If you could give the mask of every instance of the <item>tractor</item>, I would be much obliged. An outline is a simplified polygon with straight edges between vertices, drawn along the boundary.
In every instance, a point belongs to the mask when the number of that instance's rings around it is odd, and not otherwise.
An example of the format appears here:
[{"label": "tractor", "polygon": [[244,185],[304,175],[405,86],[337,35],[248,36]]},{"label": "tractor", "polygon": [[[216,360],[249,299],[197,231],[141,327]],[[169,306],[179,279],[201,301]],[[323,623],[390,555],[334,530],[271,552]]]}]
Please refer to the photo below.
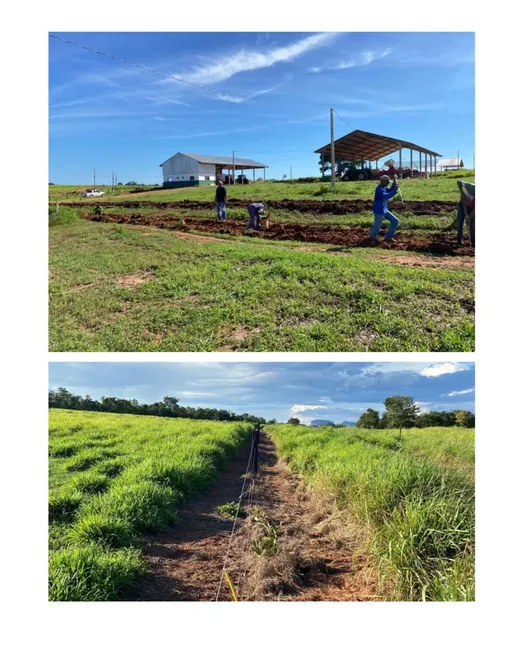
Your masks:
[{"label": "tractor", "polygon": [[371,168],[366,167],[366,162],[362,160],[347,160],[338,162],[338,173],[341,177],[342,181],[360,181],[372,179],[372,172]]}]

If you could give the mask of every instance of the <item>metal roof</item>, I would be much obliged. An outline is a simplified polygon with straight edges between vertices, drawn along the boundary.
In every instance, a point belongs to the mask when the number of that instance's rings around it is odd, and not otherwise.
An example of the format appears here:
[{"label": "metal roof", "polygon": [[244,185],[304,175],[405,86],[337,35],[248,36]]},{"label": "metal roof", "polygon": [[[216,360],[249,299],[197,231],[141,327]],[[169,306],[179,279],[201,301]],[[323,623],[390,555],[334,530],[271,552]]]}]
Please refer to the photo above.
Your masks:
[{"label": "metal roof", "polygon": [[[210,164],[221,165],[225,167],[232,166],[235,161],[235,167],[240,169],[243,168],[249,169],[256,168],[267,168],[268,166],[262,163],[249,159],[233,157],[210,155],[193,153],[177,152],[182,155],[193,159],[203,164]],[[163,163],[159,165],[163,167]]]},{"label": "metal roof", "polygon": [[[356,130],[334,141],[335,156],[343,158],[361,160],[374,161],[394,152],[402,148],[408,148],[420,152],[435,156],[443,156],[440,154],[404,140],[393,138],[359,130]],[[329,144],[315,151],[315,153],[331,155],[331,145]]]},{"label": "metal roof", "polygon": [[441,159],[437,162],[437,166],[444,167],[463,167],[463,160],[460,158],[451,158],[447,159]]}]

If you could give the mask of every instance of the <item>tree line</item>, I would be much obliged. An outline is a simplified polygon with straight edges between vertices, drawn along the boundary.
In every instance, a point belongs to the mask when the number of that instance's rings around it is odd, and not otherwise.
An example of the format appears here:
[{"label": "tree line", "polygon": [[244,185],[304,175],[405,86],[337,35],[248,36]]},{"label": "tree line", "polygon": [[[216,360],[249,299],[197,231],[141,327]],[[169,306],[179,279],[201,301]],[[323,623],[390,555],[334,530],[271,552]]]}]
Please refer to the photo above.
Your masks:
[{"label": "tree line", "polygon": [[177,417],[195,419],[225,421],[242,421],[260,423],[266,423],[265,418],[247,414],[236,414],[228,410],[209,408],[197,408],[185,406],[180,406],[177,398],[165,396],[162,401],[149,404],[139,402],[135,399],[125,399],[114,397],[103,397],[99,400],[92,399],[90,395],[84,396],[76,395],[61,387],[54,391],[49,391],[49,408],[59,408],[75,410],[142,415],[149,415],[163,417]]},{"label": "tree line", "polygon": [[408,427],[422,428],[439,426],[443,427],[458,426],[472,429],[475,425],[475,416],[472,412],[465,410],[439,411],[433,411],[422,413],[412,397],[396,395],[385,399],[384,404],[386,409],[381,416],[377,410],[369,409],[359,417],[356,426],[360,428],[379,429],[384,429]]}]

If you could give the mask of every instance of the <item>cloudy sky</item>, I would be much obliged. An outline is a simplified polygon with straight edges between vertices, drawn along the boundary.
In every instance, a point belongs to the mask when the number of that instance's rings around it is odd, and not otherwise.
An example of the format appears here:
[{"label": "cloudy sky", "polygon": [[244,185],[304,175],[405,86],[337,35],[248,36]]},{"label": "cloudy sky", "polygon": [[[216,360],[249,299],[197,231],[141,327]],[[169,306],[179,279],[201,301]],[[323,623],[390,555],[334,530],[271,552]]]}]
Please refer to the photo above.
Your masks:
[{"label": "cloudy sky", "polygon": [[467,167],[471,166],[474,148],[474,33],[96,33],[84,33],[55,33],[60,37],[174,77],[167,78],[49,38],[50,182],[67,184],[92,183],[92,168],[97,168],[97,183],[111,183],[112,169],[117,172],[119,181],[162,182],[159,164],[178,151],[242,157],[253,158],[270,165],[269,176],[279,178],[293,167],[293,177],[318,174],[316,149],[329,141],[329,107],[336,109],[336,138],[357,128],[409,140],[453,158],[459,149]]},{"label": "cloudy sky", "polygon": [[306,423],[314,419],[327,419],[335,422],[354,421],[369,407],[382,412],[384,398],[395,394],[410,395],[417,401],[422,411],[464,409],[474,412],[474,365],[469,363],[178,363],[51,363],[49,367],[49,389],[64,387],[75,394],[89,394],[96,399],[105,396],[135,398],[142,402],[160,401],[165,395],[177,397],[182,405],[224,408],[239,413],[245,412],[280,421],[296,416]]}]

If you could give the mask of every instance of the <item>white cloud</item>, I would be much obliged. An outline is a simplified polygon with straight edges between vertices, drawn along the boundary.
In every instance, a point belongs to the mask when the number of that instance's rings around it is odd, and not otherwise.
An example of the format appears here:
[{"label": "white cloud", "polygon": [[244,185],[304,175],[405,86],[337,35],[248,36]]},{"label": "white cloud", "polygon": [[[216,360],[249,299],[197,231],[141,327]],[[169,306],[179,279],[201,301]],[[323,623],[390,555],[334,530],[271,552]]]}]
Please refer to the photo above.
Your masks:
[{"label": "white cloud", "polygon": [[474,392],[476,390],[473,388],[469,389],[468,389],[457,391],[453,391],[449,393],[441,395],[442,396],[454,397],[457,396],[461,395],[470,394]]},{"label": "white cloud", "polygon": [[452,374],[457,372],[464,371],[469,369],[467,364],[461,363],[442,363],[429,366],[420,371],[420,375],[428,377],[435,377],[440,376],[444,374]]},{"label": "white cloud", "polygon": [[420,413],[426,413],[430,412],[433,407],[433,403],[431,402],[423,402],[415,401],[415,405],[420,409]]},{"label": "white cloud", "polygon": [[174,394],[176,394],[181,395],[187,397],[198,397],[202,396],[213,397],[219,396],[215,393],[209,392],[195,392],[185,391],[181,391]]},{"label": "white cloud", "polygon": [[318,73],[327,70],[339,70],[368,65],[387,56],[393,52],[389,48],[382,51],[365,51],[359,54],[358,56],[348,60],[340,62],[334,65],[327,67],[314,67],[308,68],[309,72]]},{"label": "white cloud", "polygon": [[324,33],[310,36],[287,46],[279,47],[262,52],[243,50],[226,57],[215,57],[204,67],[197,67],[192,72],[174,75],[184,81],[196,84],[215,84],[230,78],[240,72],[256,70],[269,67],[277,63],[290,61],[316,48],[326,45],[338,35],[334,33]]},{"label": "white cloud", "polygon": [[291,413],[299,413],[309,411],[320,410],[325,409],[323,410],[328,410],[328,406],[322,405],[293,405],[291,408]]}]

